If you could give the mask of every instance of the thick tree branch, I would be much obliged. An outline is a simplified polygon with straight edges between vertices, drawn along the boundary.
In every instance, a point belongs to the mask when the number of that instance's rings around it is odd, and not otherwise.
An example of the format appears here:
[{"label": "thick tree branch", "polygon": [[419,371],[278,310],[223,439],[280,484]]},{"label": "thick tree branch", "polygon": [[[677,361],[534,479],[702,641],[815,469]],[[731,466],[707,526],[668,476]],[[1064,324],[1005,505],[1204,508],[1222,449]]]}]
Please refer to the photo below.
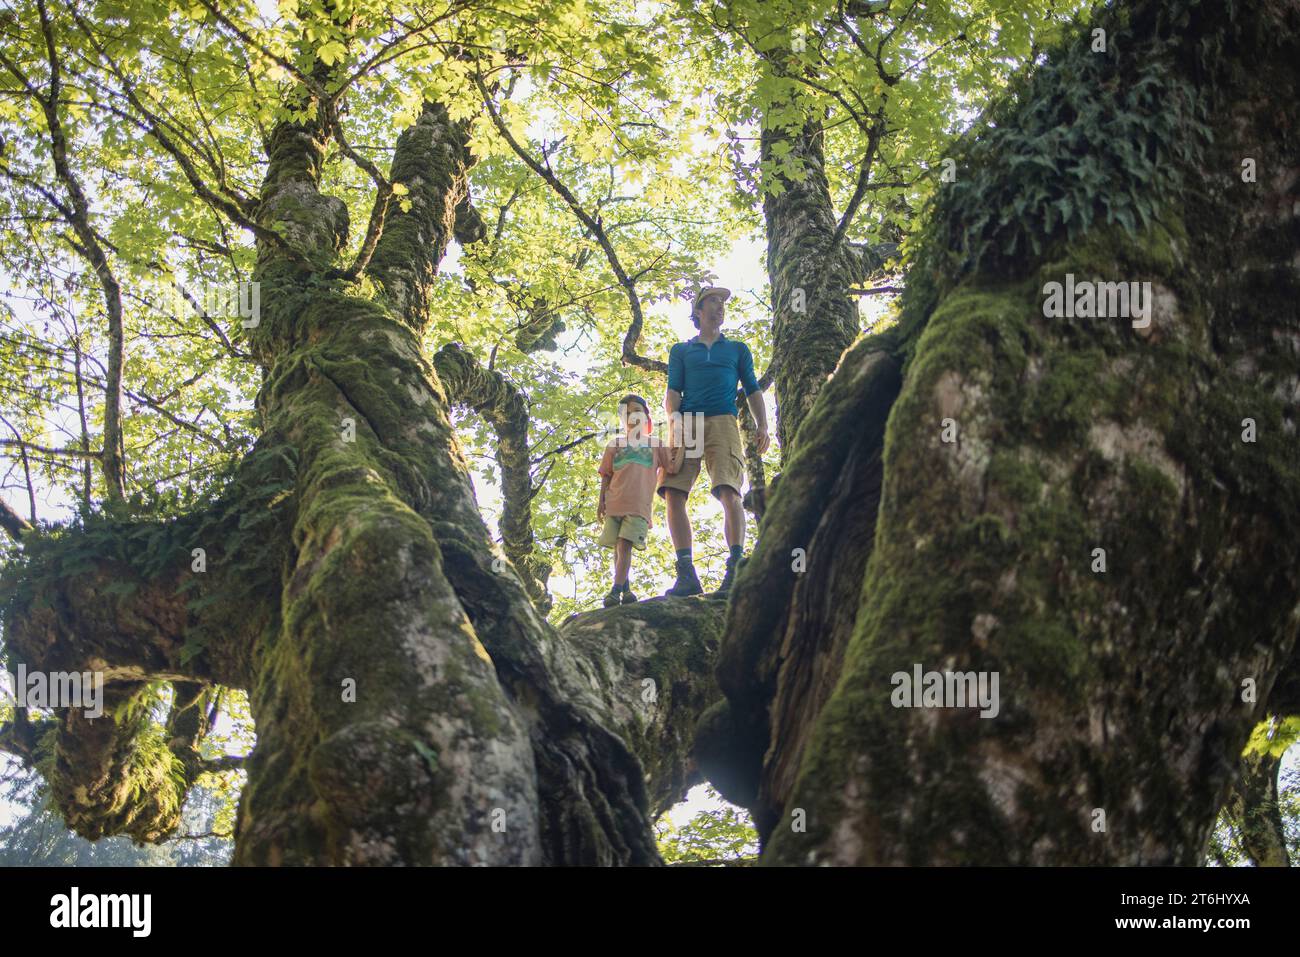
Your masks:
[{"label": "thick tree branch", "polygon": [[[120,522],[92,516],[81,525],[48,533],[24,532],[22,556],[7,565],[0,583],[0,609],[5,625],[5,651],[11,672],[21,663],[31,672],[95,675],[102,684],[104,715],[92,718],[75,709],[56,711],[56,717],[30,726],[19,708],[19,719],[0,732],[0,746],[31,761],[35,742],[46,733],[54,735],[58,763],[46,773],[56,802],[71,827],[90,838],[123,832],[141,840],[159,840],[174,828],[184,792],[207,765],[199,759],[198,744],[210,729],[204,686],[251,687],[254,642],[279,616],[286,491],[292,487],[292,462],[279,447],[264,444],[248,455],[225,495],[209,509],[171,520]],[[149,719],[153,683],[160,679],[175,683],[173,708],[164,726]]]},{"label": "thick tree branch", "polygon": [[396,312],[413,328],[422,328],[427,320],[427,302],[438,267],[450,241],[455,237],[466,243],[476,241],[485,233],[480,219],[475,227],[468,199],[467,171],[474,161],[468,147],[468,124],[452,120],[443,104],[426,102],[416,123],[399,135],[389,179],[409,190],[405,197],[410,209],[390,209],[366,271],[378,281]]},{"label": "thick tree branch", "polygon": [[[708,775],[728,799],[755,809],[760,831],[772,824],[762,796],[736,791],[738,781],[755,788],[759,781],[758,766],[771,745],[770,728],[780,727],[783,734],[772,763],[797,762],[813,720],[832,689],[843,649],[822,639],[845,614],[852,617],[856,594],[871,550],[881,471],[880,453],[886,421],[899,387],[899,364],[889,353],[888,337],[867,337],[846,354],[844,367],[827,384],[806,425],[813,437],[797,446],[768,496],[764,529],[734,590],[729,610],[728,635],[719,659],[718,677],[727,697],[726,714],[713,713],[699,749]],[[775,702],[767,699],[780,674],[798,690]]]},{"label": "thick tree branch", "polygon": [[497,434],[496,459],[500,472],[503,505],[499,524],[504,551],[519,572],[531,597],[544,613],[552,603],[545,587],[550,568],[535,553],[531,514],[531,500],[534,493],[531,480],[528,431],[530,421],[527,401],[523,393],[500,372],[481,367],[474,358],[457,344],[447,344],[434,355],[433,364],[451,402],[468,408],[485,418]]},{"label": "thick tree branch", "polygon": [[1240,770],[1224,808],[1240,839],[1242,849],[1257,867],[1289,867],[1290,863],[1279,800],[1278,780],[1282,759],[1267,753],[1249,753],[1242,756]]},{"label": "thick tree branch", "polygon": [[644,768],[652,817],[678,802],[701,777],[693,755],[696,725],[704,712],[722,698],[713,673],[726,605],[706,598],[654,598],[632,605],[571,616],[559,629],[559,640],[548,646],[547,658],[559,681],[574,700],[599,715],[604,724],[619,733],[636,754]]},{"label": "thick tree branch", "polygon": [[0,500],[0,528],[16,540],[32,528],[31,524],[6,503]]}]

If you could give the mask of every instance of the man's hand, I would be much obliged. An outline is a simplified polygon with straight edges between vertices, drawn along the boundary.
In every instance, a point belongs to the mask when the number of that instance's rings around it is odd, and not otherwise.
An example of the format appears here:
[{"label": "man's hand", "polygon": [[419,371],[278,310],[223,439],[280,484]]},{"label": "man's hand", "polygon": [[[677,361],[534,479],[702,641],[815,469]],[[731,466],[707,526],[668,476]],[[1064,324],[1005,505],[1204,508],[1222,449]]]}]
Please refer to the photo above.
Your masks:
[{"label": "man's hand", "polygon": [[748,395],[746,399],[750,412],[754,420],[755,428],[756,447],[759,455],[765,453],[769,446],[770,442],[765,405],[762,391],[758,390]]},{"label": "man's hand", "polygon": [[672,475],[678,474],[683,464],[685,448],[681,445],[674,445],[671,450],[669,464],[666,470],[667,474]]}]

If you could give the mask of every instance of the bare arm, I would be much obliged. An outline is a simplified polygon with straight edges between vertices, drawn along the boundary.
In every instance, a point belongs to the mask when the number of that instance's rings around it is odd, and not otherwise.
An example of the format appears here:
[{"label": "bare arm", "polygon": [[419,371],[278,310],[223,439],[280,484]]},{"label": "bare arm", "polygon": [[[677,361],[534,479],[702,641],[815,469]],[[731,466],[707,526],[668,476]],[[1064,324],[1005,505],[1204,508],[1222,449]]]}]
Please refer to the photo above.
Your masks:
[{"label": "bare arm", "polygon": [[613,472],[613,452],[612,447],[607,447],[603,453],[599,469],[601,481],[597,512],[597,521],[604,520],[606,514],[607,494],[612,484]]},{"label": "bare arm", "polygon": [[612,476],[603,473],[599,496],[597,514],[597,520],[600,521],[604,519],[606,512],[606,497],[611,484]]},{"label": "bare arm", "polygon": [[764,397],[763,391],[761,389],[749,394],[746,398],[747,403],[756,425],[758,444],[758,454],[763,454],[767,449],[770,443]]}]

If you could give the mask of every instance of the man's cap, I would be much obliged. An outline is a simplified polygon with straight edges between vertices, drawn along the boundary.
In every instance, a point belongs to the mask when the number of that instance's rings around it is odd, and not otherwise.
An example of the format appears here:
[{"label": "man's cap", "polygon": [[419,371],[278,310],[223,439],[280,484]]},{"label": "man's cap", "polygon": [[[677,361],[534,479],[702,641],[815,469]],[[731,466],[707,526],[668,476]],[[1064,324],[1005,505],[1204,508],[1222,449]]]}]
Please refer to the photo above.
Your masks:
[{"label": "man's cap", "polygon": [[692,305],[692,316],[696,315],[701,304],[708,298],[718,296],[725,302],[731,296],[731,290],[724,287],[718,287],[710,286],[702,289],[695,295]]}]

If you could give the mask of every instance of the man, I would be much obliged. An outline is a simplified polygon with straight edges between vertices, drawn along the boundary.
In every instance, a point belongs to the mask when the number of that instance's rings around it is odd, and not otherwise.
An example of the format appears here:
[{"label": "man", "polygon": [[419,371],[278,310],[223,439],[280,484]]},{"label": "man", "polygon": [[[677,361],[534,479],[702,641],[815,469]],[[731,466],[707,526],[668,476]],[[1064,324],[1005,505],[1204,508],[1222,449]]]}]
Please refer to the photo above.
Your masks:
[{"label": "man", "polygon": [[[698,293],[693,301],[691,318],[700,335],[670,348],[666,405],[671,431],[680,428],[693,429],[693,442],[703,444],[702,457],[697,444],[687,449],[685,460],[676,475],[665,475],[659,491],[665,498],[668,529],[676,551],[676,581],[666,594],[685,597],[703,592],[692,559],[692,531],[686,507],[688,496],[703,463],[708,470],[712,494],[720,500],[724,511],[724,532],[729,551],[724,578],[717,594],[727,595],[743,552],[745,524],[741,493],[746,472],[738,425],[737,386],[742,386],[757,427],[758,448],[761,454],[768,447],[769,439],[763,394],[755,377],[752,355],[745,343],[725,337],[721,331],[729,289],[709,286]],[[676,435],[670,445],[682,440]]]}]

